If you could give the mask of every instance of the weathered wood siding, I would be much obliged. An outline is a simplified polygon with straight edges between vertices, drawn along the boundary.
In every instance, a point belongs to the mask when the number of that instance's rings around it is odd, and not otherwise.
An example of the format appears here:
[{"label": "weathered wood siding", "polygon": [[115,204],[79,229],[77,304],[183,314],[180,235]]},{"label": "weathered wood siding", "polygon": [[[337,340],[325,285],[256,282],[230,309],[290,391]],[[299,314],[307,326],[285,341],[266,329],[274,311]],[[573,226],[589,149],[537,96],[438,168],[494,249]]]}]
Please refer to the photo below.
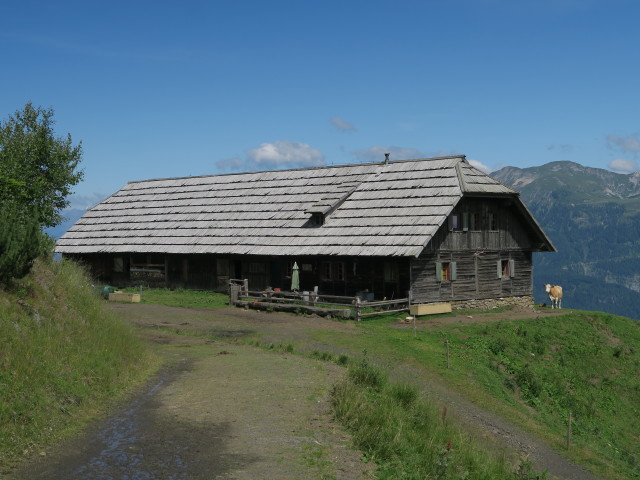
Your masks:
[{"label": "weathered wood siding", "polygon": [[[412,293],[414,301],[418,303],[448,301],[532,295],[532,265],[530,252],[519,251],[491,252],[486,251],[479,255],[467,252],[454,252],[425,255],[411,262],[412,284]],[[436,276],[436,262],[456,262],[456,278],[452,280],[437,281]],[[507,261],[512,260],[513,271],[510,276],[498,277],[498,262]]]},{"label": "weathered wood siding", "polygon": [[[451,301],[512,296],[532,295],[532,251],[531,233],[520,220],[517,213],[508,199],[467,198],[460,202],[453,213],[463,215],[476,214],[480,224],[478,229],[462,229],[452,230],[449,224],[444,224],[438,231],[421,256],[411,261],[411,285],[414,302]],[[452,280],[437,281],[436,266],[438,262],[455,263],[456,278]],[[501,275],[500,268],[501,262],[509,262],[509,275]]]},{"label": "weathered wood siding", "polygon": [[[481,249],[494,250],[533,250],[534,246],[532,242],[533,232],[525,226],[511,199],[495,199],[471,197],[462,200],[453,210],[452,214],[475,214],[479,215],[480,225],[474,230],[451,230],[446,222],[438,231],[425,250],[426,252],[449,251],[473,251]],[[494,218],[495,229],[489,227],[491,214]]]}]

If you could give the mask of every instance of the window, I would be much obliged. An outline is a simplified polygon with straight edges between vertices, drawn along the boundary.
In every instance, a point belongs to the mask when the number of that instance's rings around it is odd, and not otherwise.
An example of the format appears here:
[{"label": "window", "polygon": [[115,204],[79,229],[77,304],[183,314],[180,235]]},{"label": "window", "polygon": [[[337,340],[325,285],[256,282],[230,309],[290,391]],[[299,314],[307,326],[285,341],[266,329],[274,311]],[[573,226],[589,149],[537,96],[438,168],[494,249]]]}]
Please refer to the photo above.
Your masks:
[{"label": "window", "polygon": [[449,229],[452,231],[477,231],[481,230],[481,215],[476,212],[464,212],[460,214],[458,213],[451,214],[449,218]]},{"label": "window", "polygon": [[494,231],[498,230],[497,226],[497,222],[496,215],[493,213],[488,213],[488,218],[487,216],[488,222],[488,229],[492,231]]},{"label": "window", "polygon": [[384,267],[384,274],[385,282],[389,283],[393,283],[397,282],[398,278],[398,264],[391,262],[385,262]]},{"label": "window", "polygon": [[322,280],[331,281],[345,281],[345,272],[344,263],[340,262],[323,262],[322,266],[321,275]]},{"label": "window", "polygon": [[290,261],[286,263],[285,270],[285,278],[291,278],[293,273],[293,268],[294,262],[292,261]]},{"label": "window", "polygon": [[461,215],[458,213],[454,213],[449,216],[449,230],[454,231],[458,231],[462,229]]},{"label": "window", "polygon": [[481,217],[479,213],[475,212],[471,212],[470,214],[469,212],[469,230],[474,231],[480,231],[481,229]]},{"label": "window", "polygon": [[436,262],[436,281],[440,282],[457,280],[457,266],[456,262]]},{"label": "window", "polygon": [[333,271],[334,277],[333,279],[338,281],[342,281],[345,279],[344,272],[344,264],[340,262],[334,262],[334,267]]},{"label": "window", "polygon": [[123,257],[114,257],[113,270],[115,272],[121,273],[124,272],[124,261]]},{"label": "window", "polygon": [[497,260],[497,278],[511,278],[515,276],[515,263],[513,259],[506,259],[502,260]]},{"label": "window", "polygon": [[331,280],[332,278],[332,270],[331,266],[332,266],[331,262],[324,262],[322,265],[322,275],[321,275],[323,280]]},{"label": "window", "polygon": [[315,226],[321,226],[323,225],[325,221],[325,217],[323,213],[322,213],[314,212],[316,213],[312,213],[312,224]]}]

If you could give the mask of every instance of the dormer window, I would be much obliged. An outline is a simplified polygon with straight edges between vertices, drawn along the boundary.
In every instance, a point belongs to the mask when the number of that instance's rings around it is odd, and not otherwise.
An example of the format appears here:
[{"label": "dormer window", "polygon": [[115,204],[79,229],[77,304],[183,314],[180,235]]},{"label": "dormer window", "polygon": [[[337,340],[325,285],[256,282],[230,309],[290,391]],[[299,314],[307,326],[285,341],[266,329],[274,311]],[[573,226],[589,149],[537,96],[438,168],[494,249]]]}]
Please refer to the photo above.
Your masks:
[{"label": "dormer window", "polygon": [[318,212],[314,212],[311,219],[314,226],[321,226],[324,224],[325,220],[325,215],[322,213]]}]

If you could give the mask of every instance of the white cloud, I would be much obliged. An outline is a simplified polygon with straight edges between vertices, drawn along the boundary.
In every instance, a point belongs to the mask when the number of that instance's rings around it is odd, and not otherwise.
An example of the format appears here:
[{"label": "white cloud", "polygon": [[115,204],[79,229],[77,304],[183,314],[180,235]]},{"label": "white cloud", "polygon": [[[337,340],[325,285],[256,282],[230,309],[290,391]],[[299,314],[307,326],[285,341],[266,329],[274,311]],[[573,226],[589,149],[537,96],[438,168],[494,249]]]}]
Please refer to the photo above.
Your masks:
[{"label": "white cloud", "polygon": [[393,146],[376,146],[365,149],[356,150],[352,152],[360,161],[385,161],[385,153],[390,153],[390,160],[403,160],[419,158],[423,158],[426,156],[420,151],[412,148]]},{"label": "white cloud", "polygon": [[318,150],[306,144],[300,142],[284,141],[277,141],[273,143],[261,143],[258,147],[247,150],[245,158],[236,157],[216,162],[216,166],[221,170],[240,171],[263,170],[286,168],[293,168],[316,167],[325,165],[324,155]]},{"label": "white cloud", "polygon": [[318,150],[300,142],[282,141],[277,141],[274,143],[263,143],[258,147],[247,151],[248,162],[257,165],[264,165],[268,167],[278,167],[285,166],[288,168],[321,166],[325,164],[324,155]]},{"label": "white cloud", "polygon": [[636,161],[632,160],[623,159],[615,159],[611,161],[608,165],[609,168],[615,172],[620,173],[630,173],[634,172],[638,170],[638,166]]},{"label": "white cloud", "polygon": [[334,126],[339,130],[343,132],[351,133],[357,131],[357,128],[352,124],[348,122],[347,122],[339,117],[334,117],[330,119],[330,123]]},{"label": "white cloud", "polygon": [[622,137],[614,135],[608,135],[606,138],[609,148],[613,148],[618,149],[624,152],[631,152],[636,153],[640,152],[640,133],[636,133],[625,137]]},{"label": "white cloud", "polygon": [[476,160],[470,159],[468,159],[469,164],[478,169],[486,173],[490,173],[494,170],[490,167]]}]

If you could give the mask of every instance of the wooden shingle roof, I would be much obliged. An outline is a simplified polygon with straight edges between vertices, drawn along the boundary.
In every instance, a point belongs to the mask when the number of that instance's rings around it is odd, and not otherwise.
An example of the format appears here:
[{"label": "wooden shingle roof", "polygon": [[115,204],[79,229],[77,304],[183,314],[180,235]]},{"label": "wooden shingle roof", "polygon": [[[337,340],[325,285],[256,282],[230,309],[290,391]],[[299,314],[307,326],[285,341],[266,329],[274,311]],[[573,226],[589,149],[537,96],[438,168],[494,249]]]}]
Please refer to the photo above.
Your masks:
[{"label": "wooden shingle roof", "polygon": [[[418,256],[464,194],[518,195],[514,191],[468,164],[463,156],[424,159],[315,168],[139,181],[132,182],[90,210],[57,241],[56,252],[72,254],[135,252],[189,254],[312,255],[385,256]],[[311,213],[327,214],[325,224],[318,226],[311,221]]]}]

